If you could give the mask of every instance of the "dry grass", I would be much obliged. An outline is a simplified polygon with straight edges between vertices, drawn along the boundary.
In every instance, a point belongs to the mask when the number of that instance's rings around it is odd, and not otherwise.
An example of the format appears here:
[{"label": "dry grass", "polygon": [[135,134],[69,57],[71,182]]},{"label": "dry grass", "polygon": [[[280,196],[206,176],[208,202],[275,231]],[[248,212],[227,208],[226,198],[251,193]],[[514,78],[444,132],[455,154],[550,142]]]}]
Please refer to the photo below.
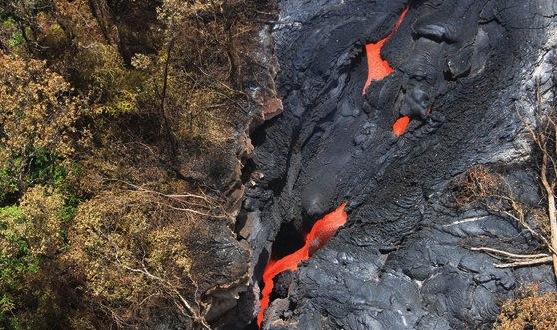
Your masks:
[{"label": "dry grass", "polygon": [[552,292],[543,294],[539,294],[536,287],[532,287],[527,289],[525,293],[520,297],[516,299],[506,301],[503,305],[497,321],[493,330],[548,330],[557,329],[557,292]]},{"label": "dry grass", "polygon": [[495,173],[484,166],[479,165],[471,168],[455,183],[453,196],[457,205],[464,207],[479,201],[484,201],[490,198],[508,194],[508,187],[504,184],[504,180],[499,174]]}]

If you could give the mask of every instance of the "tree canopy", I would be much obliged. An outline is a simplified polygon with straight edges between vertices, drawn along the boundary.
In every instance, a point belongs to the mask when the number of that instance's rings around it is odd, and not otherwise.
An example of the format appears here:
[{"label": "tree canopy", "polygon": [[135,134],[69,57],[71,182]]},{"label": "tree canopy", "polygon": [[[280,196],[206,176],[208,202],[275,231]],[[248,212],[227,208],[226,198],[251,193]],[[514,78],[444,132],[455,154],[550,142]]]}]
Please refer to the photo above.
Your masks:
[{"label": "tree canopy", "polygon": [[238,180],[238,161],[234,141],[238,128],[247,125],[249,100],[243,90],[242,68],[246,66],[260,25],[253,22],[271,6],[266,1],[132,0],[113,1],[99,0],[2,0],[0,4],[0,329],[89,329],[124,328],[143,329],[162,324],[172,328],[208,328],[205,316],[211,309],[210,290],[243,281],[249,253],[235,239],[225,194]]}]

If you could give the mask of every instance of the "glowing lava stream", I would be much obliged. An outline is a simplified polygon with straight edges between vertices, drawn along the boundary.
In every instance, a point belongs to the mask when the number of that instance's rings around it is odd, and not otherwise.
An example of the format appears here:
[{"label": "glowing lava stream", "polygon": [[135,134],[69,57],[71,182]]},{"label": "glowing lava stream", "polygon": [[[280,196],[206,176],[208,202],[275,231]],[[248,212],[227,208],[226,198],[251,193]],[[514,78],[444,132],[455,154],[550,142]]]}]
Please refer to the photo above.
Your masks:
[{"label": "glowing lava stream", "polygon": [[280,273],[286,270],[296,270],[300,262],[306,260],[329,240],[336,232],[338,228],[346,223],[347,219],[347,214],[344,210],[346,203],[342,203],[336,210],[326,215],[315,223],[310,231],[306,236],[304,246],[293,253],[278,260],[270,260],[264,271],[263,276],[264,286],[262,292],[262,297],[260,301],[260,308],[257,320],[258,325],[260,328],[264,317],[264,313],[270,302],[270,295],[274,287],[273,278]]},{"label": "glowing lava stream", "polygon": [[[365,45],[368,68],[368,76],[362,91],[363,95],[373,81],[377,81],[383,79],[394,71],[389,62],[381,57],[381,50],[385,43],[389,40],[399,27],[407,14],[409,7],[407,7],[402,13],[391,32],[384,38],[375,43],[370,43]],[[410,118],[406,116],[402,116],[393,124],[393,133],[398,137],[404,134],[410,122]]]}]

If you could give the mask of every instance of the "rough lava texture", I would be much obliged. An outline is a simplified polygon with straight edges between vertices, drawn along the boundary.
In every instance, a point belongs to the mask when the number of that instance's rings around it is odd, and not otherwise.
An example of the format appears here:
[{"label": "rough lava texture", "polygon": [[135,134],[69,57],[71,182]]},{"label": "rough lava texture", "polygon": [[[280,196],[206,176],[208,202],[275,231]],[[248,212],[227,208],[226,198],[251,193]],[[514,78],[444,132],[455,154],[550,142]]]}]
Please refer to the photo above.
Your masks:
[{"label": "rough lava texture", "polygon": [[[255,179],[246,191],[239,234],[252,247],[252,290],[242,296],[240,305],[244,312],[232,328],[244,326],[257,316],[261,274],[276,246],[295,243],[276,236],[285,223],[301,232],[307,232],[313,221],[347,200],[348,222],[330,242],[285,279],[284,274],[265,317],[263,329],[466,329],[489,328],[497,316],[499,299],[512,296],[520,285],[539,280],[545,290],[556,290],[549,266],[511,270],[495,268],[493,257],[465,248],[472,245],[486,245],[523,251],[536,249],[536,242],[513,223],[480,210],[459,210],[450,199],[453,182],[472,165],[502,166],[521,192],[520,198],[527,202],[540,198],[529,160],[530,149],[523,126],[532,114],[535,86],[539,83],[545,107],[554,99],[556,57],[557,3],[552,0],[435,0],[417,1],[393,0],[280,0],[280,16],[273,32],[279,68],[277,86],[284,110],[253,132]],[[386,37],[405,8],[410,7],[403,22],[381,51],[395,71],[385,79],[373,83],[362,96],[367,70],[364,45]],[[392,132],[392,124],[403,114],[412,118],[408,131],[398,139]]]}]

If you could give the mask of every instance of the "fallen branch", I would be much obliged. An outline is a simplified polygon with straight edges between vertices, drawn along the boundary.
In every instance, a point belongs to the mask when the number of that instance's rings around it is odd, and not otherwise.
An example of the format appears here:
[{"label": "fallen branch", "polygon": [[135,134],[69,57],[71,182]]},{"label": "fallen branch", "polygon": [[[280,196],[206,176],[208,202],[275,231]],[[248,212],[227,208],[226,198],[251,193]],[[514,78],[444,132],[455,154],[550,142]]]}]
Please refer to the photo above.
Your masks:
[{"label": "fallen branch", "polygon": [[514,259],[533,259],[544,258],[549,257],[549,255],[545,253],[535,254],[517,254],[502,250],[486,247],[469,247],[470,250],[475,251],[479,251],[487,253]]},{"label": "fallen branch", "polygon": [[520,224],[529,232],[534,236],[540,239],[547,247],[553,254],[557,254],[557,252],[547,238],[533,229],[528,225],[524,219],[523,215],[521,215],[520,219],[510,213],[510,212],[506,211],[502,211],[501,213],[515,220]]},{"label": "fallen branch", "polygon": [[551,256],[547,256],[547,257],[530,260],[518,261],[510,263],[502,264],[495,264],[496,269],[497,268],[508,268],[526,266],[537,265],[542,264],[549,263],[553,261],[553,259]]},{"label": "fallen branch", "polygon": [[208,213],[198,211],[193,209],[187,208],[176,207],[169,204],[157,202],[157,204],[162,205],[174,210],[187,212],[195,214],[212,218],[225,219],[229,218],[228,217],[227,215],[216,215]]}]

